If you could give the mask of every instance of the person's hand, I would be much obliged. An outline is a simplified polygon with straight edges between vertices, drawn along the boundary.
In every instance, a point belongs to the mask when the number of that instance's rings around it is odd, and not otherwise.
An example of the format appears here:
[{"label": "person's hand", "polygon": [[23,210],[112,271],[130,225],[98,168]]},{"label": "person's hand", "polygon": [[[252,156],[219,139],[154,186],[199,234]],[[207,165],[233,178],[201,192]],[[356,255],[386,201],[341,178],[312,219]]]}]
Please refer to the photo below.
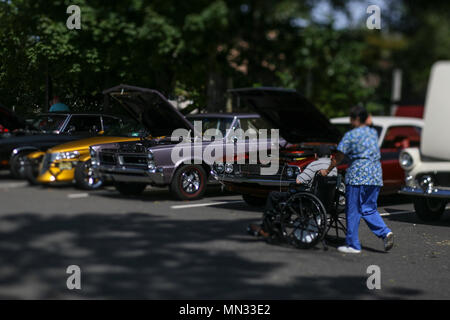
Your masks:
[{"label": "person's hand", "polygon": [[320,169],[320,174],[323,176],[327,176],[329,172],[328,171],[327,169],[322,169],[321,171]]}]

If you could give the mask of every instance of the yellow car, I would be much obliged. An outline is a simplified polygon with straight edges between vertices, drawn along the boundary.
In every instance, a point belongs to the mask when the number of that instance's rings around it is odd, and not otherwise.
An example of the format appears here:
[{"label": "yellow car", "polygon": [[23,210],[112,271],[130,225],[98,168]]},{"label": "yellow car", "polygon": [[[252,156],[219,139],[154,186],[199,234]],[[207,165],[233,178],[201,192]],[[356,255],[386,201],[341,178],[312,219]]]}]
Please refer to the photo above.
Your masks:
[{"label": "yellow car", "polygon": [[[119,142],[140,140],[139,138],[127,137],[112,137],[103,136],[99,137],[93,137],[75,141],[56,146],[44,152],[39,151],[29,154],[27,158],[29,163],[25,168],[27,180],[32,184],[52,184],[62,182],[75,182],[77,186],[83,189],[95,189],[101,186],[102,181],[94,177],[90,164],[90,160],[89,147],[93,145]],[[36,162],[41,164],[36,166]]]},{"label": "yellow car", "polygon": [[[96,189],[102,185],[102,181],[94,177],[92,169],[91,170],[89,147],[93,145],[130,141],[136,141],[147,135],[142,128],[138,131],[132,129],[136,129],[136,123],[132,123],[132,128],[125,126],[111,130],[103,135],[70,142],[55,146],[49,149],[46,152],[38,151],[28,154],[25,169],[25,175],[30,184],[55,184],[63,182],[75,182],[76,186],[82,189],[89,190]],[[122,132],[131,132],[126,134]]]}]

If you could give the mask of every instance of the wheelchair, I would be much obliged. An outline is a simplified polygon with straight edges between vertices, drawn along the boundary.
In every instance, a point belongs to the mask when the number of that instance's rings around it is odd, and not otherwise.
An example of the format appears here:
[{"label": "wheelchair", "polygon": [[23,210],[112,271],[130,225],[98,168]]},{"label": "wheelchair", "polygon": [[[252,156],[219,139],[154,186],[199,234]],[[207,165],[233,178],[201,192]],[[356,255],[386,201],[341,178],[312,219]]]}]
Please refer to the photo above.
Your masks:
[{"label": "wheelchair", "polygon": [[[289,193],[292,193],[287,200],[278,204],[278,209],[277,214],[265,216],[263,222],[270,235],[269,241],[273,243],[276,242],[282,242],[287,243],[301,249],[309,249],[322,242],[324,249],[328,249],[325,238],[331,242],[338,242],[342,241],[341,233],[345,238],[346,230],[344,219],[345,215],[341,217],[345,210],[345,185],[341,175],[333,177],[323,176],[318,172],[314,178],[311,188],[307,190],[301,189],[300,191],[297,186],[291,184]],[[333,229],[335,233],[333,237],[330,233]]]}]

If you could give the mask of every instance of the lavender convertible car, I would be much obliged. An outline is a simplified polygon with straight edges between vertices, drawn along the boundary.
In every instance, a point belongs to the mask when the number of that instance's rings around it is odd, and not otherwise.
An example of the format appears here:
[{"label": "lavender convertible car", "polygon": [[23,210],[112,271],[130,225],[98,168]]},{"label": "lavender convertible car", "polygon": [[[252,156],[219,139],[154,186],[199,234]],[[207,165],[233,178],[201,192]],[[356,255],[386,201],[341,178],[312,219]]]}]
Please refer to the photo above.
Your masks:
[{"label": "lavender convertible car", "polygon": [[[141,193],[147,185],[158,186],[168,186],[176,197],[183,200],[191,200],[200,198],[204,194],[208,183],[217,183],[211,176],[211,163],[206,163],[203,158],[197,159],[198,154],[194,148],[190,154],[186,155],[175,161],[172,156],[172,150],[178,145],[179,141],[172,141],[171,136],[175,130],[184,129],[192,134],[192,139],[196,138],[198,133],[194,128],[193,121],[201,121],[203,131],[211,129],[220,131],[223,138],[218,141],[202,134],[202,140],[196,145],[200,150],[200,154],[209,145],[216,144],[226,152],[227,146],[234,150],[241,150],[247,154],[253,142],[236,136],[234,131],[229,129],[240,129],[244,131],[248,129],[270,129],[270,125],[256,114],[203,114],[184,116],[172,106],[162,94],[155,90],[125,85],[121,85],[104,91],[108,95],[119,102],[148,128],[151,136],[136,142],[128,142],[99,145],[91,147],[91,159],[95,174],[105,181],[110,181],[122,195],[136,195]],[[266,148],[272,143],[267,139]],[[240,143],[244,144],[244,148],[239,148]]]}]

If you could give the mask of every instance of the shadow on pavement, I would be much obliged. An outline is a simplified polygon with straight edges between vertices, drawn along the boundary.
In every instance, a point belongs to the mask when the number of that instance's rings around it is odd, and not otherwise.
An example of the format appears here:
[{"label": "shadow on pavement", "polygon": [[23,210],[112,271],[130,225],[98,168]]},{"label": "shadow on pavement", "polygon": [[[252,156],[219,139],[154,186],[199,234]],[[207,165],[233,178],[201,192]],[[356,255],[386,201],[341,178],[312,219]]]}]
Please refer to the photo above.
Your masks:
[{"label": "shadow on pavement", "polygon": [[[167,187],[153,187],[150,189],[147,188],[142,194],[138,195],[131,196],[127,196],[120,194],[114,187],[110,187],[102,190],[103,192],[94,193],[95,195],[107,198],[111,198],[127,200],[154,201],[171,201],[178,199],[169,191]],[[212,197],[222,197],[235,195],[235,194],[224,190],[222,191],[220,187],[216,185],[208,186],[202,199],[206,199]],[[188,202],[180,201],[180,204],[185,204]]]},{"label": "shadow on pavement", "polygon": [[411,203],[411,199],[406,196],[398,194],[394,194],[392,195],[386,195],[382,196],[380,195],[378,199],[378,206],[387,206],[394,205],[407,204]]},{"label": "shadow on pavement", "polygon": [[[413,297],[422,292],[403,288],[393,288],[375,293],[366,289],[364,276],[317,277],[312,275],[292,278],[288,283],[271,284],[263,281],[284,265],[287,261],[255,261],[241,253],[215,246],[216,241],[249,242],[248,237],[243,234],[242,226],[251,220],[175,220],[151,214],[134,213],[122,214],[115,213],[107,214],[85,213],[70,216],[66,215],[41,216],[31,213],[6,215],[0,218],[0,298],[55,299],[67,298],[80,299],[106,298],[113,299],[307,299],[315,298],[338,299]],[[70,265],[79,265],[82,271],[82,290],[72,292],[66,288],[66,268]],[[306,264],[307,256],[298,253],[292,259],[302,259]]]},{"label": "shadow on pavement", "polygon": [[[261,207],[251,206],[246,203],[242,200],[242,202],[235,202],[218,204],[211,207],[217,208],[221,208],[223,209],[232,210],[249,212],[260,212],[262,217],[262,215],[264,208],[265,207]],[[237,199],[240,200],[242,199]]]},{"label": "shadow on pavement", "polygon": [[[437,226],[450,227],[450,210],[446,210],[439,220],[433,221],[424,221],[420,220],[414,212],[410,213],[405,213],[395,214],[384,217],[382,218],[394,221],[401,222],[416,224],[426,225],[433,226]],[[391,211],[395,213],[394,211],[390,210]]]}]

